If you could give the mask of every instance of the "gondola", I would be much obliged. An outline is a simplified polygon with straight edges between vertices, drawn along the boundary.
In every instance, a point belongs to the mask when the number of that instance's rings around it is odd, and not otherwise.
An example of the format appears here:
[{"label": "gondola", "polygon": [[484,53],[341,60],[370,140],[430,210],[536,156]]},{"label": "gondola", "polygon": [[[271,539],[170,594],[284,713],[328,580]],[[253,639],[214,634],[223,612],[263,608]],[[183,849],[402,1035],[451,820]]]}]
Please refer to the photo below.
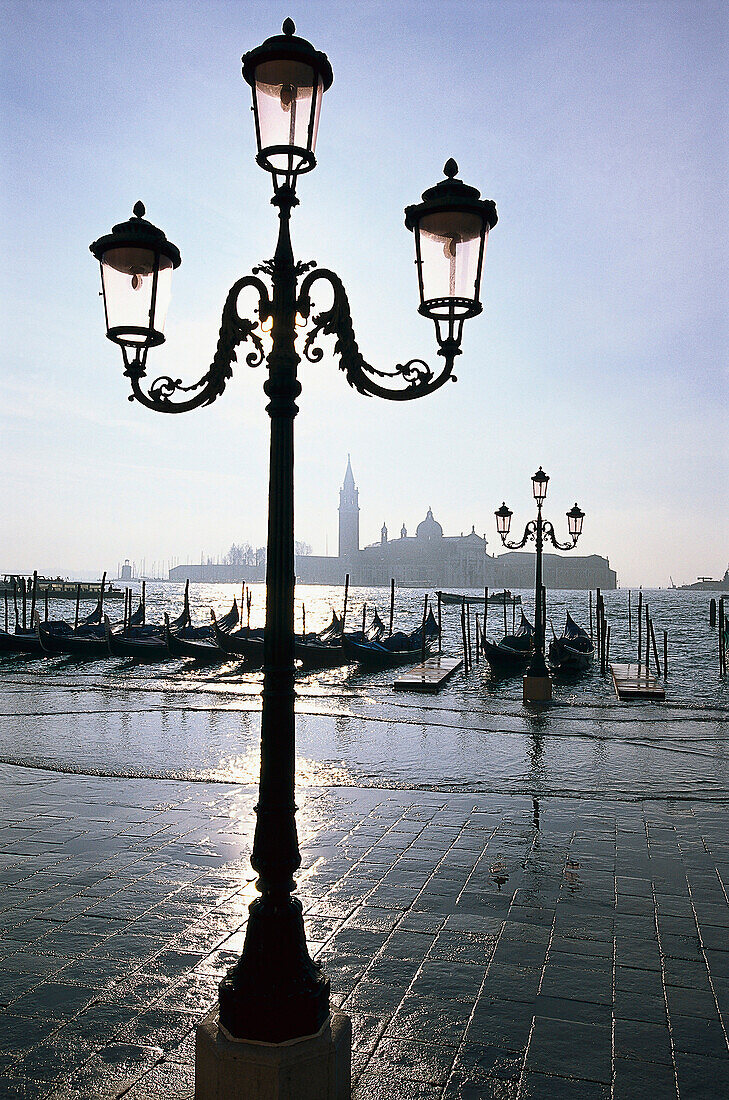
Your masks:
[{"label": "gondola", "polygon": [[427,656],[431,651],[438,636],[438,627],[431,608],[424,624],[425,641],[423,645],[423,626],[419,627],[409,634],[398,632],[378,641],[358,640],[356,636],[345,634],[343,640],[344,648],[349,657],[371,667],[391,667],[403,664],[416,662],[423,653]]},{"label": "gondola", "polygon": [[295,658],[301,661],[304,670],[320,667],[331,667],[348,663],[351,654],[347,646],[352,640],[363,643],[375,643],[380,641],[386,636],[386,627],[375,608],[370,625],[363,630],[343,634],[342,622],[333,610],[331,624],[317,635],[309,635],[295,639]]},{"label": "gondola", "polygon": [[[321,632],[294,635],[294,658],[308,667],[319,667],[338,664],[346,660],[341,642],[342,624],[337,614],[333,610],[331,623]],[[249,663],[259,667],[263,665],[264,655],[264,629],[244,627],[236,631],[226,632],[211,610],[212,625],[215,641],[227,654],[235,654],[245,657]]]},{"label": "gondola", "polygon": [[[63,655],[84,659],[98,659],[108,657],[109,653],[103,619],[103,599],[99,598],[95,610],[75,627],[62,620],[41,622],[37,615],[35,628],[42,651],[46,654],[54,656]],[[141,625],[144,619],[144,606],[140,603],[139,610],[130,617],[129,625],[133,627]]]},{"label": "gondola", "polygon": [[526,666],[534,651],[534,628],[521,610],[521,623],[515,634],[507,635],[497,644],[483,638],[483,652],[493,672],[499,675],[506,675],[515,673]]},{"label": "gondola", "polygon": [[24,654],[38,656],[43,656],[43,650],[35,629],[29,630],[16,627],[14,632],[0,630],[0,656],[15,654]]},{"label": "gondola", "polygon": [[[230,655],[218,645],[213,632],[212,624],[200,627],[187,626],[178,632],[173,632],[168,615],[165,613],[164,638],[169,655],[175,657],[190,657],[198,661],[212,662],[224,660]],[[218,625],[227,632],[233,629],[239,621],[239,612],[235,598],[229,612],[220,620]]]},{"label": "gondola", "polygon": [[575,623],[568,611],[562,636],[553,638],[549,646],[549,663],[552,668],[559,671],[583,671],[590,665],[594,652],[594,645],[590,637],[585,630]]},{"label": "gondola", "polygon": [[[165,623],[136,625],[127,623],[121,631],[112,627],[107,615],[104,617],[105,636],[109,654],[115,657],[132,658],[139,661],[151,662],[170,660],[165,638]],[[169,623],[170,632],[179,633],[190,624],[189,587],[189,581],[185,588],[183,609],[180,615]],[[144,616],[144,604],[142,604],[142,613]]]}]

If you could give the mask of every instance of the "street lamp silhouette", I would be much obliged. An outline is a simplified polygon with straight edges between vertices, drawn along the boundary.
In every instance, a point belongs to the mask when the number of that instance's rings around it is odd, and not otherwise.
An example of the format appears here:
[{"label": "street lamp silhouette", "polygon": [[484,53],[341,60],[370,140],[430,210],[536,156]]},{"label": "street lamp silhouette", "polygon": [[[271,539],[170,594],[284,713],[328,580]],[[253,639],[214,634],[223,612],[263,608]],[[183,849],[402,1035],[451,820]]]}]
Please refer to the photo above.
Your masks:
[{"label": "street lamp silhouette", "polygon": [[[264,667],[259,798],[252,858],[260,896],[251,904],[242,956],[219,985],[220,1025],[228,1039],[281,1044],[319,1033],[329,1019],[329,980],[308,954],[300,902],[291,895],[300,858],[295,822],[294,613],[293,423],[299,394],[297,336],[306,327],[302,350],[305,359],[317,364],[325,354],[317,342],[322,335],[335,336],[334,351],[349,384],[364,394],[400,401],[421,398],[451,380],[465,321],[481,313],[480,288],[486,240],[497,219],[495,204],[458,179],[455,160],[446,161],[443,180],[423,193],[421,202],[405,208],[405,224],[414,237],[421,314],[434,321],[439,362],[436,368],[417,358],[387,369],[370,366],[357,348],[346,291],[336,273],[294,259],[289,230],[298,177],[316,167],[315,149],[323,95],[334,79],[328,58],[296,34],[293,22],[287,18],[281,32],[243,56],[243,77],[252,89],[258,164],[271,175],[280,228],[273,258],[258,265],[232,285],[224,305],[217,349],[207,373],[191,385],[167,375],[145,383],[149,349],[162,344],[173,271],[182,263],[179,251],[146,217],[143,203],[136,203],[131,220],[119,224],[89,247],[100,262],[107,334],[120,348],[133,399],[158,412],[178,413],[213,403],[223,392],[242,342],[251,345],[245,360],[250,367],[266,362],[268,375],[264,384],[271,424]],[[332,304],[315,312],[314,298],[320,283],[328,284]],[[238,311],[244,291],[258,297],[249,317]],[[270,331],[271,349],[266,357],[261,333]]]},{"label": "street lamp silhouette", "polygon": [[551,682],[545,659],[545,625],[543,611],[542,559],[544,539],[548,539],[555,548],[565,551],[575,548],[582,529],[584,514],[576,503],[567,513],[570,542],[561,543],[557,540],[552,523],[542,519],[542,508],[547,492],[549,477],[541,467],[532,477],[533,496],[537,504],[537,518],[528,522],[521,541],[507,542],[513,512],[504,503],[495,511],[497,531],[505,547],[512,550],[522,549],[530,538],[536,545],[535,594],[535,638],[534,651],[524,677],[524,701],[548,701],[551,697]]}]

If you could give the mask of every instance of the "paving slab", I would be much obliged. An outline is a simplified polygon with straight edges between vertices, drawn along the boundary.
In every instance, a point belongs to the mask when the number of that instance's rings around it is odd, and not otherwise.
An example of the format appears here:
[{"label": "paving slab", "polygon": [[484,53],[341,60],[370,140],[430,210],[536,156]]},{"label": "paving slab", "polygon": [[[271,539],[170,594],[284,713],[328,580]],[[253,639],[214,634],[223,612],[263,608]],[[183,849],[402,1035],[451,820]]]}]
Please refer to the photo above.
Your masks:
[{"label": "paving slab", "polygon": [[[298,790],[302,865],[298,880],[311,948],[330,973],[334,1002],[352,1017],[355,1100],[594,1097],[715,1100],[729,1082],[729,904],[725,890],[729,857],[729,830],[722,828],[715,804],[702,801],[605,802],[591,799],[531,797],[329,787]],[[214,1004],[219,979],[241,950],[254,879],[249,862],[256,795],[254,787],[222,783],[89,777],[0,765],[0,894],[0,1098],[31,1100],[192,1100],[195,1025]]]}]

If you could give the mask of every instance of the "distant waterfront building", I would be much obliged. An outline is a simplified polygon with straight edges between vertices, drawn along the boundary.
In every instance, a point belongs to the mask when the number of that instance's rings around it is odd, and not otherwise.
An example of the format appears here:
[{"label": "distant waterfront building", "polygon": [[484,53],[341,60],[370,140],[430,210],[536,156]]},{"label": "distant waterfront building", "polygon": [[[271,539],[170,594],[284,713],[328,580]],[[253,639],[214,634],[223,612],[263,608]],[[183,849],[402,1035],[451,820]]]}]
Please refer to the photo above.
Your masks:
[{"label": "distant waterfront building", "polygon": [[348,463],[342,488],[340,492],[339,515],[339,534],[338,551],[340,559],[348,558],[359,551],[359,516],[358,491],[355,484],[351,466],[350,456],[348,454]]},{"label": "distant waterfront building", "polygon": [[[386,521],[382,526],[379,542],[359,549],[359,500],[349,457],[339,500],[339,553],[337,557],[307,555],[296,558],[296,579],[301,584],[342,584],[348,572],[352,586],[386,586],[394,577],[396,585],[403,587],[458,589],[489,587],[493,589],[531,588],[534,584],[535,555],[521,552],[506,553],[497,557],[488,553],[486,536],[476,534],[475,525],[468,535],[446,536],[430,507],[413,536],[408,536],[406,525],[402,524],[399,538],[390,540]],[[607,559],[597,555],[585,556],[545,554],[543,558],[544,582],[549,589],[616,589],[617,578]],[[237,567],[212,565],[180,566],[170,570],[170,580],[234,582],[255,582],[265,580],[265,567]]]}]

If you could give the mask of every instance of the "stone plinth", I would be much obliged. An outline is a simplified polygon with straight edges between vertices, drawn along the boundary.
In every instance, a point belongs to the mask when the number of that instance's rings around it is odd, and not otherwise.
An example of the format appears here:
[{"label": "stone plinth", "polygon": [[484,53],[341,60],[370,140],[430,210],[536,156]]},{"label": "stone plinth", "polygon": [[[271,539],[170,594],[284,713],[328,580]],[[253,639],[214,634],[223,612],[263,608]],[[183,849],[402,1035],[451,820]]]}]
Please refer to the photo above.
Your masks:
[{"label": "stone plinth", "polygon": [[334,1012],[316,1035],[279,1044],[235,1040],[227,1037],[220,1025],[217,1005],[198,1026],[196,1036],[195,1100],[351,1100],[351,1021],[346,1015]]},{"label": "stone plinth", "polygon": [[532,702],[546,702],[551,700],[552,696],[552,686],[550,676],[533,676],[525,675],[523,679],[523,700],[525,703]]}]

